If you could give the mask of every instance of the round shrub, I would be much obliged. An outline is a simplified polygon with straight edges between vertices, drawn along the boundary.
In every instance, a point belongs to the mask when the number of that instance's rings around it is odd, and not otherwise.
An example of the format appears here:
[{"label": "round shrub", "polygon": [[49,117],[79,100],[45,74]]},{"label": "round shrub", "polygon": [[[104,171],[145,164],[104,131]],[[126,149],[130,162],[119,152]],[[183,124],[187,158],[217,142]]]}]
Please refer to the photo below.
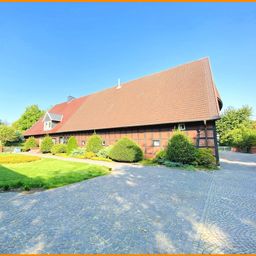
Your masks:
[{"label": "round shrub", "polygon": [[167,154],[166,150],[163,149],[159,151],[156,153],[155,159],[154,157],[154,162],[158,163],[162,163],[166,160]]},{"label": "round shrub", "polygon": [[114,160],[116,161],[123,162],[135,162],[139,161],[143,159],[143,152],[141,148],[133,141],[128,138],[122,138],[116,142],[113,146],[109,153],[109,157]]},{"label": "round shrub", "polygon": [[71,154],[74,149],[78,148],[78,144],[76,138],[73,136],[72,136],[68,139],[67,146],[67,154]]},{"label": "round shrub", "polygon": [[96,153],[97,157],[108,158],[109,158],[110,150],[111,150],[113,146],[111,144],[110,146],[104,147]]},{"label": "round shrub", "polygon": [[27,151],[37,147],[38,145],[36,139],[33,137],[29,137],[25,142],[23,148],[22,147],[23,151]]},{"label": "round shrub", "polygon": [[213,155],[211,150],[206,148],[200,148],[202,149],[198,149],[196,155],[196,160],[195,160],[198,165],[210,168],[216,167],[216,160],[214,156]]},{"label": "round shrub", "polygon": [[102,143],[102,139],[101,136],[97,135],[98,134],[93,134],[93,135],[89,137],[87,142],[86,145],[86,149],[88,152],[92,152],[96,153],[100,151],[103,147]]},{"label": "round shrub", "polygon": [[43,153],[47,153],[51,152],[51,148],[52,148],[54,144],[51,137],[50,136],[46,136],[46,138],[45,136],[41,143],[40,150]]},{"label": "round shrub", "polygon": [[51,148],[51,152],[53,155],[61,153],[66,153],[67,151],[67,145],[65,144],[56,144]]},{"label": "round shrub", "polygon": [[196,157],[196,149],[189,139],[184,133],[180,132],[175,132],[171,139],[169,140],[167,148],[167,159],[173,162],[177,162],[185,164],[189,164],[193,163]]}]

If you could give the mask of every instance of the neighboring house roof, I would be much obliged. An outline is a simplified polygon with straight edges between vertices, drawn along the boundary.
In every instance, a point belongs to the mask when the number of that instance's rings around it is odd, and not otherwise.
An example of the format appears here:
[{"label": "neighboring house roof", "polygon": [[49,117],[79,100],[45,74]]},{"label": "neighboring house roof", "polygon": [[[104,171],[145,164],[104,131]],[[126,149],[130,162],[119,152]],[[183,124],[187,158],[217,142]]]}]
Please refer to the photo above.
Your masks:
[{"label": "neighboring house roof", "polygon": [[[112,128],[138,126],[169,123],[187,122],[218,119],[220,110],[221,102],[219,94],[213,82],[211,70],[208,57],[200,60],[189,63],[125,83],[121,84],[121,88],[113,87],[96,93],[59,104],[52,108],[49,112],[54,114],[63,115],[63,120],[47,133],[54,133]],[[44,134],[42,120],[37,122],[34,126],[25,132],[25,136],[40,134]]]}]

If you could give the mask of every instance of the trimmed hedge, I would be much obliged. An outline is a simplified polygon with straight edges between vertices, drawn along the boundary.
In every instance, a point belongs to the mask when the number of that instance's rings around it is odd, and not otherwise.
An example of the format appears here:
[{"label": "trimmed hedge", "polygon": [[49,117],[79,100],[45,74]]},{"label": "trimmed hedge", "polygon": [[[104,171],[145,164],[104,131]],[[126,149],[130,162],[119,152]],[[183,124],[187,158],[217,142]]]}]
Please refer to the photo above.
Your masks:
[{"label": "trimmed hedge", "polygon": [[52,148],[54,144],[51,137],[49,136],[45,136],[41,143],[40,150],[43,153],[47,153],[51,152],[51,148]]},{"label": "trimmed hedge", "polygon": [[97,135],[98,134],[95,134],[91,135],[88,139],[87,143],[86,144],[86,149],[88,152],[92,152],[96,153],[100,151],[103,147],[102,143],[102,139],[101,136]]},{"label": "trimmed hedge", "polygon": [[38,144],[35,138],[33,137],[29,137],[25,142],[23,147],[22,148],[23,151],[27,151],[34,148],[38,147]]},{"label": "trimmed hedge", "polygon": [[61,153],[66,153],[67,151],[67,145],[65,144],[56,144],[51,148],[51,152],[53,155]]},{"label": "trimmed hedge", "polygon": [[216,167],[216,159],[213,155],[211,149],[203,148],[201,148],[197,150],[196,157],[196,162],[199,166],[203,166],[208,168],[212,168]]},{"label": "trimmed hedge", "polygon": [[128,138],[121,138],[115,143],[109,153],[109,157],[114,160],[116,161],[123,162],[135,162],[139,161],[143,159],[143,152],[141,148],[133,141]]},{"label": "trimmed hedge", "polygon": [[170,140],[169,140],[167,148],[167,159],[173,162],[178,162],[184,164],[190,164],[194,162],[196,158],[196,149],[192,143],[190,142],[189,137],[182,132],[178,131],[177,132],[176,131]]},{"label": "trimmed hedge", "polygon": [[73,136],[72,136],[68,139],[67,146],[67,153],[68,155],[71,154],[74,149],[78,148],[78,144],[76,138]]}]

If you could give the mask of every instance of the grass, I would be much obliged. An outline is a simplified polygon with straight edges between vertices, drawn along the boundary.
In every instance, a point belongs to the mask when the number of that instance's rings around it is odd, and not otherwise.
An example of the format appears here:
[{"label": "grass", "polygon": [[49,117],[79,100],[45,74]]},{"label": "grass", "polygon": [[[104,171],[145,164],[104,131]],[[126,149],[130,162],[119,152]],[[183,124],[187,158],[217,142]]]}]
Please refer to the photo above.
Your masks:
[{"label": "grass", "polygon": [[106,167],[96,165],[81,163],[52,159],[45,159],[47,158],[36,161],[27,163],[7,164],[0,164],[0,189],[5,190],[20,188],[27,190],[31,188],[45,188],[45,189],[58,187],[77,182],[99,176],[108,174],[110,171],[110,169]]},{"label": "grass", "polygon": [[144,159],[138,162],[138,164],[145,166],[156,166],[159,164],[157,163],[152,159]]}]

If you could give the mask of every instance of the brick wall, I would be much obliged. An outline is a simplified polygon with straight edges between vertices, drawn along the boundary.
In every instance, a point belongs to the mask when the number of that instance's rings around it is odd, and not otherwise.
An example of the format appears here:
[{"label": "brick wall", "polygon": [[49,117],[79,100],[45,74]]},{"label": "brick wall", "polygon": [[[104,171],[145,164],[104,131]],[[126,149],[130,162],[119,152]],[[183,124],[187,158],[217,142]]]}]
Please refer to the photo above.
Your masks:
[{"label": "brick wall", "polygon": [[[127,137],[137,142],[142,148],[144,152],[145,156],[149,158],[154,157],[155,153],[161,149],[166,147],[168,142],[174,131],[178,126],[174,124],[169,124],[165,125],[159,125],[138,127],[124,128],[120,128],[104,130],[97,130],[96,133],[100,135],[105,142],[106,146],[114,144],[117,140],[123,137]],[[216,154],[215,147],[214,122],[210,122],[205,126],[203,122],[196,122],[192,123],[185,123],[186,128],[185,132],[191,139],[196,146],[201,147],[208,147],[212,149],[214,154]],[[80,146],[84,145],[88,139],[88,137],[92,135],[94,131],[84,131],[82,132],[76,132],[61,134],[55,134],[51,135],[56,141],[58,143],[60,142],[60,138],[63,137],[75,136]],[[153,146],[153,140],[159,140],[160,144],[159,146]]]}]

